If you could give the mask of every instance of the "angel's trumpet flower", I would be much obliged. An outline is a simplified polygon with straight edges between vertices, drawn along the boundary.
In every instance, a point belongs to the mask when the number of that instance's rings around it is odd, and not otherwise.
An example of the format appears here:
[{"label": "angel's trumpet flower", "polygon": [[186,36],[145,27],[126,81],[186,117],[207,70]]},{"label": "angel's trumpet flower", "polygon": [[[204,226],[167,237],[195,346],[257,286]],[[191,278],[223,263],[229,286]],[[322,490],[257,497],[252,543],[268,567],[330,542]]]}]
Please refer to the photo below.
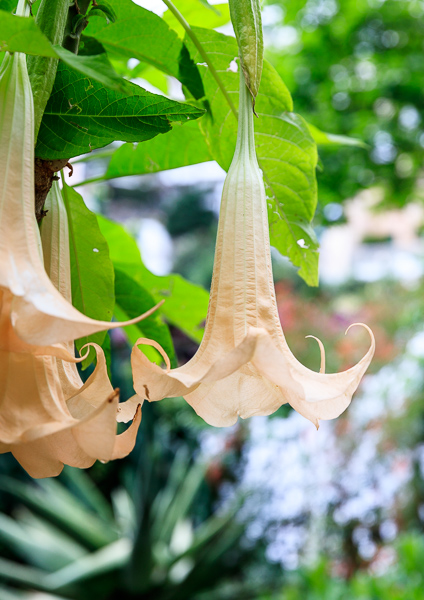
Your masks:
[{"label": "angel's trumpet flower", "polygon": [[[73,340],[108,328],[120,326],[122,324],[96,321],[87,317],[74,308],[57,290],[50,281],[44,269],[38,228],[34,212],[34,112],[32,92],[27,70],[25,53],[6,54],[0,68],[0,293],[14,297],[11,301],[11,323],[20,338],[29,344],[48,345]],[[156,307],[129,323],[136,322],[152,313]],[[26,2],[20,1],[21,13]]]},{"label": "angel's trumpet flower", "polygon": [[[112,387],[108,378],[104,354],[99,346],[92,344],[97,354],[97,367],[84,385],[76,368],[72,344],[68,343],[52,349],[55,355],[38,355],[50,348],[34,349],[23,342],[16,336],[10,323],[10,297],[3,295],[0,317],[0,332],[6,333],[8,348],[0,347],[0,452],[11,451],[20,464],[34,477],[56,476],[62,469],[64,464],[84,468],[91,466],[97,459],[105,461],[126,456],[133,448],[141,417],[141,401],[136,396],[124,403],[119,404],[119,394]],[[43,224],[42,234],[45,253],[46,269],[59,291],[69,302],[71,290],[68,227],[66,211],[56,182],[47,199],[49,212]],[[124,433],[116,436],[117,420],[127,422],[132,419],[132,423]]]},{"label": "angel's trumpet flower", "polygon": [[185,365],[171,370],[165,352],[155,343],[142,339],[137,342],[155,346],[161,353],[167,365],[165,370],[151,363],[136,345],[133,350],[132,361],[135,390],[149,400],[159,400],[165,397],[183,396],[201,417],[210,424],[217,426],[231,425],[240,417],[270,414],[286,402],[318,426],[318,420],[335,418],[346,408],[373,356],[375,344],[372,332],[365,326],[371,337],[371,346],[360,362],[348,370],[337,374],[316,373],[303,366],[292,354],[286,342],[278,316],[272,275],[265,189],[255,152],[252,103],[241,73],[238,132],[235,154],[224,184],[218,231],[210,301],[203,340],[195,356]]}]

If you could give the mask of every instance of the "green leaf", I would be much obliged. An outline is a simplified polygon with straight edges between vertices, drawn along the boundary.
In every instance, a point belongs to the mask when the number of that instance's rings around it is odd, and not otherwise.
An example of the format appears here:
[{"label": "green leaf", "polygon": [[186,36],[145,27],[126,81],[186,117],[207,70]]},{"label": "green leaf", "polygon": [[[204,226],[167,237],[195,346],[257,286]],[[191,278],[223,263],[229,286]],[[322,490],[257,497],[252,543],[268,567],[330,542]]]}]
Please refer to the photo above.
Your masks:
[{"label": "green leaf", "polygon": [[253,107],[259,89],[263,66],[263,58],[264,50],[263,33],[260,0],[229,0],[230,13],[233,26],[238,45],[240,64],[243,71],[245,83],[253,98]]},{"label": "green leaf", "polygon": [[53,47],[57,55],[65,64],[86,76],[94,79],[101,84],[112,89],[118,90],[124,93],[127,88],[123,80],[114,70],[105,52],[97,55],[77,55],[57,45]]},{"label": "green leaf", "polygon": [[128,562],[132,546],[130,539],[122,538],[98,550],[78,559],[70,564],[55,572],[46,576],[44,580],[50,590],[59,590],[80,582],[87,581],[100,577],[123,568]]},{"label": "green leaf", "polygon": [[90,17],[95,16],[101,16],[105,18],[107,23],[111,22],[114,23],[117,18],[116,14],[112,6],[107,2],[103,0],[101,4],[96,4],[96,6],[91,9],[88,16]]},{"label": "green leaf", "polygon": [[16,584],[21,587],[40,589],[47,591],[49,588],[44,584],[45,574],[44,570],[24,566],[18,563],[0,557],[0,579]]},{"label": "green leaf", "polygon": [[136,242],[122,226],[98,215],[99,226],[109,245],[111,259],[115,267],[131,277],[151,293],[157,303],[164,298],[165,302],[161,308],[162,313],[168,321],[180,329],[195,341],[200,342],[203,335],[203,326],[207,311],[209,294],[202,287],[192,284],[179,275],[158,276],[151,273],[143,264]]},{"label": "green leaf", "polygon": [[308,127],[311,134],[313,138],[318,145],[331,146],[338,146],[342,145],[360,147],[365,149],[369,147],[363,140],[347,136],[328,133],[322,131],[318,128],[312,124],[308,123]]},{"label": "green leaf", "polygon": [[[183,15],[187,22],[192,26],[200,26],[213,29],[224,25],[230,21],[229,4],[224,4],[210,5],[205,2],[196,2],[192,0],[178,0],[173,3]],[[183,38],[186,32],[170,10],[166,10],[163,16],[163,20]]]},{"label": "green leaf", "polygon": [[85,15],[81,14],[78,14],[73,17],[72,22],[72,34],[76,35],[80,35],[85,27],[86,23],[86,19]]},{"label": "green leaf", "polygon": [[190,92],[194,98],[198,99],[204,96],[202,82],[196,65],[191,58],[185,46],[174,31],[157,15],[137,5],[130,0],[114,0],[113,7],[116,13],[116,22],[111,24],[107,25],[104,20],[97,17],[91,18],[86,31],[87,35],[94,37],[100,41],[111,55],[123,56],[127,58],[134,58],[152,65],[169,75],[176,77]]},{"label": "green leaf", "polygon": [[7,493],[20,502],[45,519],[50,523],[55,525],[89,549],[99,548],[117,539],[117,533],[110,524],[99,518],[97,514],[83,508],[76,500],[57,480],[47,479],[40,481],[37,486],[23,483],[3,475],[0,479],[0,489],[2,494]]},{"label": "green leaf", "polygon": [[21,52],[32,55],[38,55],[48,57],[57,58],[57,55],[51,44],[47,38],[41,31],[32,17],[26,17],[16,16],[2,10],[0,12],[0,51]]},{"label": "green leaf", "polygon": [[[116,306],[125,314],[128,319],[134,318],[152,308],[157,302],[149,292],[135,280],[126,273],[118,268],[115,268],[115,290]],[[137,333],[137,338],[144,337],[157,341],[165,351],[170,359],[176,367],[175,352],[169,329],[162,321],[157,311],[147,318],[133,326]],[[131,339],[133,345],[137,339]]]},{"label": "green leaf", "polygon": [[28,512],[23,514],[21,518],[17,520],[0,513],[0,538],[1,542],[16,553],[20,557],[34,566],[51,571],[62,567],[85,554],[86,550],[58,529],[50,524]]},{"label": "green leaf", "polygon": [[18,0],[0,0],[0,10],[3,11],[9,12],[9,13],[15,10],[17,6],[18,2]]},{"label": "green leaf", "polygon": [[94,511],[98,515],[106,521],[112,521],[114,517],[109,503],[106,498],[88,474],[86,470],[76,469],[67,465],[66,464],[60,476],[61,482],[65,482],[66,486],[77,499],[90,510]]},{"label": "green leaf", "polygon": [[126,84],[127,95],[113,91],[63,65],[59,65],[53,90],[45,110],[37,141],[36,156],[47,159],[70,158],[106,145],[115,140],[130,141],[143,141],[170,130],[173,121],[185,121],[198,118],[204,113],[201,109],[160,96],[151,93],[136,85],[130,83]]},{"label": "green leaf", "polygon": [[124,91],[124,81],[114,70],[105,53],[90,57],[77,55],[57,45],[53,46],[37,25],[32,17],[19,17],[0,10],[0,51],[23,52],[30,55],[47,57],[60,59],[69,66],[83,74],[94,79],[105,86],[118,90]]},{"label": "green leaf", "polygon": [[[293,264],[300,268],[299,274],[310,285],[317,285],[317,242],[310,224],[314,215],[317,201],[317,189],[315,173],[317,158],[316,145],[304,120],[293,112],[292,100],[286,87],[276,71],[268,62],[264,61],[261,84],[255,107],[259,118],[255,120],[255,137],[257,156],[263,173],[269,201],[270,222],[272,243],[283,254],[289,257]],[[210,113],[199,124],[204,132],[213,157],[224,169],[228,170],[234,151],[237,131],[237,122],[209,70],[205,67],[200,67],[207,98],[210,104]],[[230,68],[238,54],[237,44],[234,39],[214,31],[193,27],[194,31],[210,57],[233,101],[237,106],[239,75]],[[191,55],[197,63],[203,61],[192,43],[186,39]]]},{"label": "green leaf", "polygon": [[[81,196],[72,188],[65,184],[62,191],[68,216],[70,241],[72,294],[73,305],[84,314],[94,319],[105,321],[111,321],[115,304],[114,289],[114,271],[107,243],[99,228],[96,215],[87,208]],[[78,350],[89,341],[102,345],[106,335],[105,331],[76,340],[76,346]],[[82,363],[84,369],[95,359],[95,353],[92,348],[88,357]]]},{"label": "green leaf", "polygon": [[203,136],[198,127],[197,123],[188,123],[182,127],[177,125],[165,136],[160,136],[139,145],[125,144],[118,148],[113,154],[105,175],[107,179],[118,177],[151,173],[208,161],[212,159]]}]

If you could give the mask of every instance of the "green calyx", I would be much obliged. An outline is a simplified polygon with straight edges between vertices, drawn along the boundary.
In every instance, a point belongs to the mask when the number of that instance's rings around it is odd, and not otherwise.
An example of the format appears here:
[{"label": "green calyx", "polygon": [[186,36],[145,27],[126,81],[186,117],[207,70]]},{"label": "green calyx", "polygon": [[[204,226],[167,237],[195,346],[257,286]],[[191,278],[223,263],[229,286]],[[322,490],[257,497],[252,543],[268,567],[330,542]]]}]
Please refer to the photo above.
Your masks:
[{"label": "green calyx", "polygon": [[247,86],[252,96],[254,101],[259,90],[263,64],[263,35],[260,4],[260,0],[230,0],[229,3],[231,18],[238,44],[241,67],[243,70]]}]

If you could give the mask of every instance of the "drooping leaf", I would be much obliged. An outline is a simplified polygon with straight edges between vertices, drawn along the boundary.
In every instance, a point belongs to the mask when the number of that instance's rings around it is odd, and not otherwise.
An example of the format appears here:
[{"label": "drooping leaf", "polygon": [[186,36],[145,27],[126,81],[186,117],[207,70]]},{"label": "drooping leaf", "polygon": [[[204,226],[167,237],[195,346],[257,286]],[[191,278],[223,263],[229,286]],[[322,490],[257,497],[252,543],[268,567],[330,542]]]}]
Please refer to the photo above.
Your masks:
[{"label": "drooping leaf", "polygon": [[107,23],[111,22],[115,22],[117,17],[115,12],[111,4],[110,4],[104,0],[99,4],[93,5],[89,13],[89,17],[96,16],[101,16],[106,19]]},{"label": "drooping leaf", "polygon": [[62,59],[64,63],[85,75],[94,79],[103,85],[112,89],[123,91],[125,89],[123,80],[114,70],[105,53],[101,53],[90,57],[77,55],[57,45],[53,46],[48,39],[42,32],[32,17],[19,17],[0,10],[0,51],[21,52],[31,55]]},{"label": "drooping leaf", "polygon": [[318,145],[330,146],[334,146],[345,145],[366,148],[368,147],[366,143],[362,140],[342,135],[328,133],[321,130],[312,124],[308,123],[308,127],[313,138]]},{"label": "drooping leaf", "polygon": [[1,7],[0,14],[0,48],[2,51],[17,52],[23,52],[27,54],[57,58],[56,53],[48,39],[41,31],[32,17],[26,17],[16,16],[11,14]]},{"label": "drooping leaf", "polygon": [[162,313],[168,321],[180,329],[195,341],[200,342],[203,334],[203,322],[206,317],[209,295],[202,287],[192,284],[179,275],[158,276],[151,273],[143,264],[136,242],[122,226],[98,215],[99,226],[109,245],[111,259],[115,267],[131,277],[151,293],[156,302],[166,299],[161,308]]},{"label": "drooping leaf", "polygon": [[107,24],[103,18],[92,17],[86,30],[87,35],[92,36],[102,43],[110,54],[132,58],[151,64],[167,74],[175,77],[189,90],[193,97],[199,99],[204,95],[202,82],[196,65],[191,58],[185,46],[174,31],[157,15],[137,5],[130,0],[115,0],[113,6],[116,16],[116,22]]},{"label": "drooping leaf", "polygon": [[[268,62],[264,61],[262,80],[255,108],[259,118],[255,120],[255,138],[257,154],[269,197],[269,207],[272,244],[283,254],[289,257],[293,264],[300,268],[299,273],[309,285],[317,285],[317,242],[310,224],[314,215],[317,199],[317,190],[315,172],[317,161],[316,145],[304,120],[293,112],[292,100],[286,87],[276,71]],[[236,139],[237,121],[207,67],[200,66],[206,94],[210,104],[211,113],[200,121],[213,157],[227,171],[233,155]],[[210,57],[236,107],[238,103],[238,86],[239,74],[234,72],[235,60],[238,54],[237,44],[234,39],[214,31],[195,27],[194,31]],[[201,58],[193,44],[186,38],[190,53],[196,62],[202,62]]]},{"label": "drooping leaf", "polygon": [[203,135],[200,131],[197,123],[189,123],[183,126],[175,125],[172,130],[165,136],[160,136],[136,146],[128,143],[121,146],[113,153],[105,175],[106,178],[112,178],[131,175],[139,175],[161,171],[212,160]]},{"label": "drooping leaf", "polygon": [[170,130],[173,121],[185,121],[197,118],[203,114],[202,110],[190,105],[170,100],[164,97],[153,94],[136,85],[130,83],[126,84],[126,94],[106,89],[101,84],[82,75],[64,65],[59,65],[53,91],[45,110],[37,141],[36,155],[41,158],[49,159],[74,157],[97,148],[102,147],[115,140],[128,141],[143,141]]},{"label": "drooping leaf", "polygon": [[[96,215],[87,208],[81,196],[70,186],[64,184],[62,191],[68,216],[69,226],[71,265],[72,299],[74,306],[87,316],[104,321],[111,321],[115,304],[114,289],[114,271],[107,243],[99,228]],[[78,350],[89,341],[102,345],[107,333],[103,331],[75,341]],[[84,369],[95,359],[95,351],[90,348],[90,353],[83,363]]]},{"label": "drooping leaf", "polygon": [[[179,11],[181,12],[188,23],[192,26],[200,26],[213,29],[224,25],[230,21],[229,4],[224,4],[210,5],[205,2],[190,0],[179,0],[174,2]],[[169,9],[163,15],[163,20],[183,38],[185,34],[185,31],[179,22]]]}]

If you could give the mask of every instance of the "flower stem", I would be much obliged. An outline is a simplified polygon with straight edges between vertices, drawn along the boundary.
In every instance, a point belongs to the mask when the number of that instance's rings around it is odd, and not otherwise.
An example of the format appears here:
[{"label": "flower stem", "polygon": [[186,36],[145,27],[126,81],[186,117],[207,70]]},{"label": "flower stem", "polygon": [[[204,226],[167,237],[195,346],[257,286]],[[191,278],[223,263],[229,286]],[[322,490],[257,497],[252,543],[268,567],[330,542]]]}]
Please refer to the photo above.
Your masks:
[{"label": "flower stem", "polygon": [[235,117],[237,118],[237,111],[224,85],[208,55],[202,45],[186,20],[176,7],[171,0],[162,0],[182,26],[194,44],[202,58],[208,66],[213,77],[218,85]]}]

